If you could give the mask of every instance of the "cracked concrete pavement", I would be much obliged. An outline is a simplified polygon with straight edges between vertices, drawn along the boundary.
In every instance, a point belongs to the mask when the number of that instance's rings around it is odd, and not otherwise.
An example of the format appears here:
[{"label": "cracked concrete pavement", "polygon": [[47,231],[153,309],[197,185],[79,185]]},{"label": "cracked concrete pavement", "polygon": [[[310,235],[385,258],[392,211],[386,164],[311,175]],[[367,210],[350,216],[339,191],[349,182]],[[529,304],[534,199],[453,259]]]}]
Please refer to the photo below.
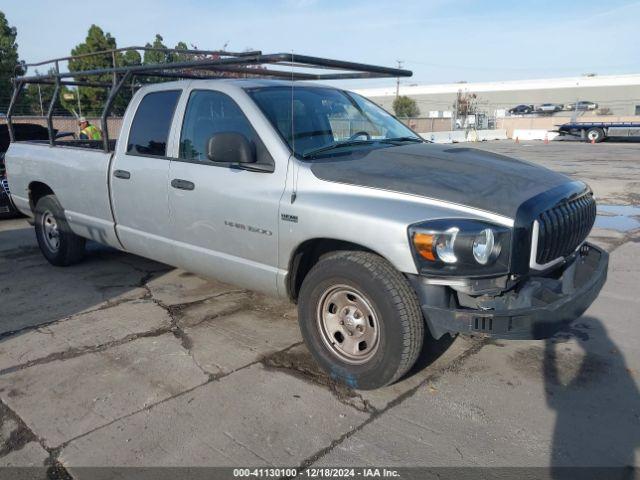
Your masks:
[{"label": "cracked concrete pavement", "polygon": [[[344,466],[452,466],[638,465],[640,444],[639,345],[640,232],[594,229],[592,239],[612,252],[608,284],[597,301],[570,329],[546,341],[496,341],[468,338],[430,340],[414,370],[397,384],[375,391],[355,391],[335,383],[319,369],[300,340],[295,306],[92,243],[83,264],[67,268],[50,267],[38,251],[32,229],[23,219],[0,221],[0,466],[42,466],[42,475],[90,479],[86,466]],[[583,144],[490,142],[477,146],[531,160],[589,181],[601,203],[640,206],[640,146],[632,144]]]}]

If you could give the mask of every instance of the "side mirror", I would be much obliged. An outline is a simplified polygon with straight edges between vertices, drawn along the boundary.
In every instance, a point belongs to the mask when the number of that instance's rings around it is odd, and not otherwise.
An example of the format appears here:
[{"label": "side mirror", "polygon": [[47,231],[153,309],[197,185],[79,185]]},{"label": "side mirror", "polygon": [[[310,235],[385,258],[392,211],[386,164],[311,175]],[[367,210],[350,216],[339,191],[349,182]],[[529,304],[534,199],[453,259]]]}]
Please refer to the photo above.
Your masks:
[{"label": "side mirror", "polygon": [[257,158],[254,145],[242,134],[233,132],[216,133],[208,140],[207,147],[207,156],[209,160],[216,162],[244,164],[251,163],[255,163]]}]

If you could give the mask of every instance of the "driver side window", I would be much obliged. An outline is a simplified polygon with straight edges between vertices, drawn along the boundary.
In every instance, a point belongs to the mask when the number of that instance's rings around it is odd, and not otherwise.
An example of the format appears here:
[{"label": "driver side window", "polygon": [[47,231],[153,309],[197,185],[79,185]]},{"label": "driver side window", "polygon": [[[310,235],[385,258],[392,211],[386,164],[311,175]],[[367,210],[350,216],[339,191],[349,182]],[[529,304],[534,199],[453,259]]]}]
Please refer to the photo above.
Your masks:
[{"label": "driver side window", "polygon": [[229,96],[220,92],[205,90],[194,90],[190,95],[186,110],[181,133],[179,152],[179,159],[195,161],[209,162],[207,155],[207,145],[210,138],[217,133],[240,133],[255,145],[259,163],[261,157],[268,154],[250,123],[238,106]]}]

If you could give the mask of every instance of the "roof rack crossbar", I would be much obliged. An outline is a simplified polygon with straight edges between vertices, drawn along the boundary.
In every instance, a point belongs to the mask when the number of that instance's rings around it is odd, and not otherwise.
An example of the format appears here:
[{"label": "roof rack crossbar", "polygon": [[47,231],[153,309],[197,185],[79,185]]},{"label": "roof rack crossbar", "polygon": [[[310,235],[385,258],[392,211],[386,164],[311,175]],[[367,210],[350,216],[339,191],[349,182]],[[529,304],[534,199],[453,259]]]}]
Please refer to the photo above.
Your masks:
[{"label": "roof rack crossbar", "polygon": [[402,69],[378,66],[353,62],[323,58],[305,55],[280,53],[278,54],[260,55],[262,62],[267,63],[273,62],[278,63],[285,62],[300,63],[302,67],[305,65],[330,67],[345,70],[351,70],[359,72],[376,73],[395,77],[399,76],[406,77],[413,75],[411,71]]},{"label": "roof rack crossbar", "polygon": [[137,65],[86,70],[80,70],[71,72],[57,73],[50,73],[41,75],[18,77],[21,81],[32,83],[36,83],[43,78],[58,78],[87,77],[87,76],[124,73],[130,71],[135,74],[139,72],[158,70],[171,70],[187,68],[196,69],[210,66],[255,63],[250,60],[259,59],[259,56],[239,58],[234,57],[217,59],[209,59],[168,63]]},{"label": "roof rack crossbar", "polygon": [[91,52],[46,60],[38,62],[19,64],[23,67],[27,67],[42,66],[51,63],[73,60],[77,59],[129,51],[159,52],[166,53],[173,53],[195,55],[214,55],[240,57],[255,55],[260,55],[262,51],[231,52],[220,50],[179,49],[175,48],[164,48],[136,46],[130,46],[96,52]]},{"label": "roof rack crossbar", "polygon": [[[260,76],[261,71],[265,76],[294,79],[317,80],[393,77],[407,77],[412,75],[412,71],[406,70],[304,55],[284,53],[270,54],[263,54],[259,51],[238,53],[214,51],[203,51],[167,49],[167,52],[172,51],[186,53],[196,52],[206,55],[211,52],[218,58],[201,58],[168,63],[116,66],[106,68],[72,71],[61,73],[57,70],[45,74],[17,77],[22,81],[28,83],[41,83],[47,79],[84,78],[96,75],[113,74],[112,82],[115,86],[117,75],[129,72],[135,75],[151,72],[162,72],[180,70],[188,70],[192,72],[198,70],[243,73]],[[289,71],[255,69],[256,73],[245,67],[266,65],[290,67]],[[300,70],[305,69],[325,69],[333,72],[327,73],[308,73]],[[110,51],[98,52],[99,54],[133,49],[131,46]],[[240,72],[232,72],[236,68],[246,68]],[[68,60],[79,57],[63,57]],[[345,73],[334,73],[337,69]],[[51,63],[52,60],[38,64]],[[163,48],[154,50],[165,51]]]},{"label": "roof rack crossbar", "polygon": [[282,79],[297,80],[315,80],[319,77],[314,74],[299,72],[293,72],[278,70],[273,70],[264,68],[230,67],[214,67],[205,69],[180,71],[161,71],[137,73],[136,76],[146,76],[166,78],[213,79],[218,79],[223,77],[225,73],[234,73],[241,74],[253,77],[273,77]]},{"label": "roof rack crossbar", "polygon": [[[79,86],[83,87],[106,88],[112,88],[113,85],[112,82],[93,82],[73,80],[61,80],[60,83],[61,86]],[[43,79],[33,83],[45,85],[55,85],[56,83],[55,77],[48,79]],[[25,82],[23,81],[22,83],[32,83],[27,81]]]}]

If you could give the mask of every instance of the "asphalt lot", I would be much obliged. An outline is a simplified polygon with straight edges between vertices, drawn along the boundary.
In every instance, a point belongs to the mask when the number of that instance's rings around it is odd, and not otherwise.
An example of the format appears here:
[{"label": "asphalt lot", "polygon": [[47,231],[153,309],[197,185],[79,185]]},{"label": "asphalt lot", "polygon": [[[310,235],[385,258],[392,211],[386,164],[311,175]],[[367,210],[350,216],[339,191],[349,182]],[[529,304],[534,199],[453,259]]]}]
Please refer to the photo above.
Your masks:
[{"label": "asphalt lot", "polygon": [[302,344],[293,306],[127,254],[92,244],[83,264],[63,269],[50,266],[39,253],[32,228],[23,220],[0,221],[0,466],[41,465],[76,478],[93,478],[86,466],[544,466],[640,466],[640,324],[640,143],[583,143],[502,142],[478,143],[477,147],[523,158],[589,181],[603,209],[591,239],[611,252],[609,279],[598,300],[571,328],[546,341],[494,341],[465,338],[430,340],[416,368],[403,381],[384,389],[360,393],[334,384],[315,365]]}]

